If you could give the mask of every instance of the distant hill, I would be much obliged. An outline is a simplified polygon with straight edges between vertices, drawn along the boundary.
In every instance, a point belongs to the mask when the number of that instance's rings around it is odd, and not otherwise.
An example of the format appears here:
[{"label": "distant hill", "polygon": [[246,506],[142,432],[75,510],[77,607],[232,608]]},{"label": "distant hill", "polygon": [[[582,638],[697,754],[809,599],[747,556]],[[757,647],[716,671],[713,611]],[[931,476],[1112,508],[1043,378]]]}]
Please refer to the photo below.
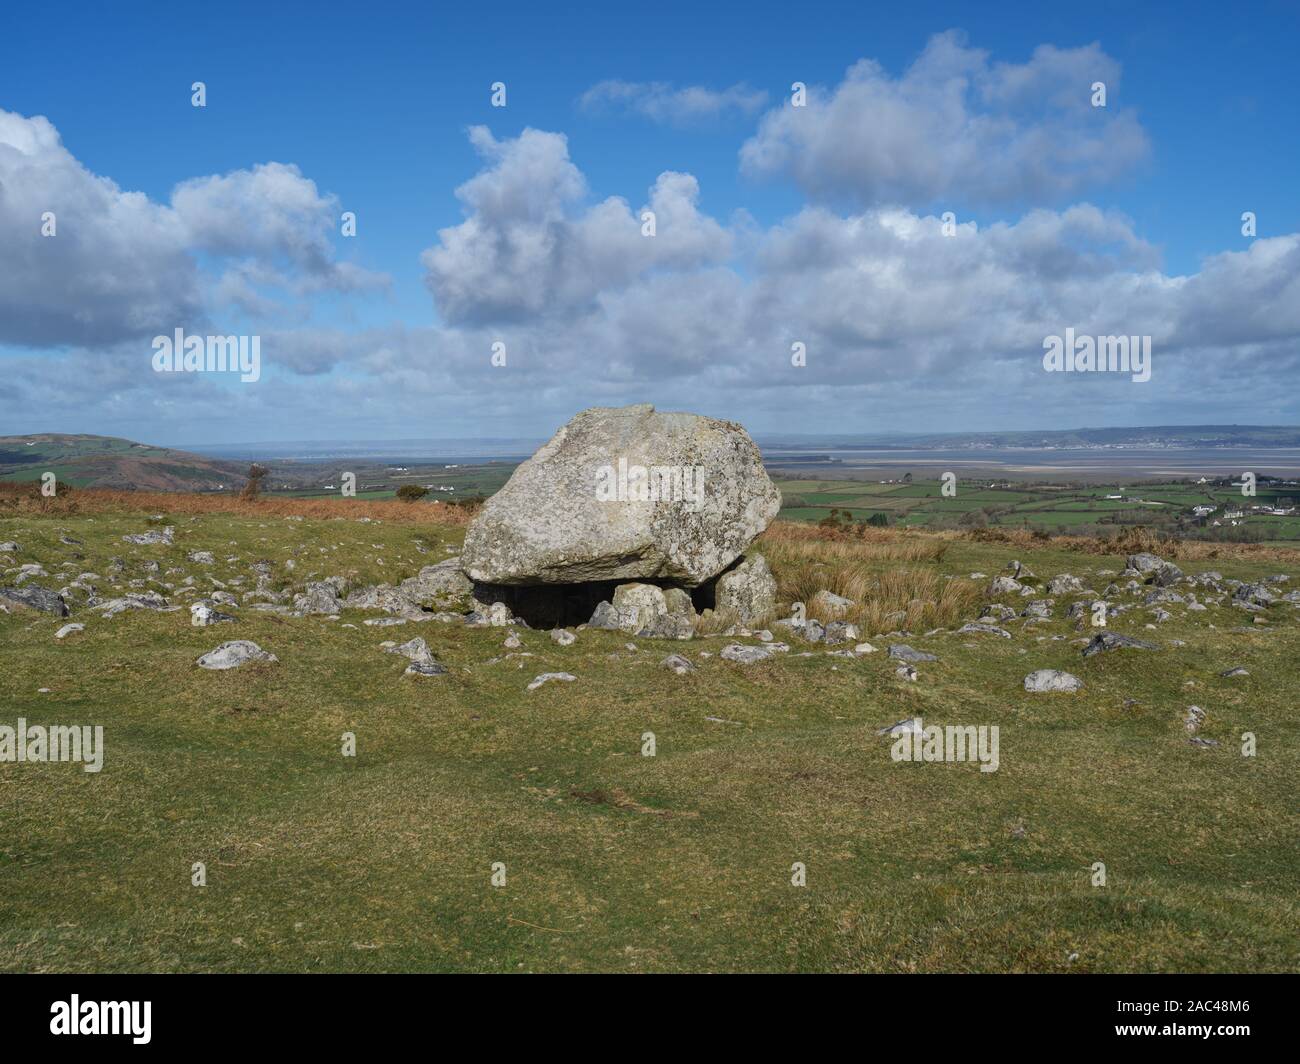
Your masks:
[{"label": "distant hill", "polygon": [[188,452],[144,444],[118,438],[93,435],[47,433],[22,436],[0,436],[0,481],[36,481],[47,471],[53,472],[59,480],[75,487],[189,492],[198,491],[230,490],[243,485],[248,463],[212,459]]}]

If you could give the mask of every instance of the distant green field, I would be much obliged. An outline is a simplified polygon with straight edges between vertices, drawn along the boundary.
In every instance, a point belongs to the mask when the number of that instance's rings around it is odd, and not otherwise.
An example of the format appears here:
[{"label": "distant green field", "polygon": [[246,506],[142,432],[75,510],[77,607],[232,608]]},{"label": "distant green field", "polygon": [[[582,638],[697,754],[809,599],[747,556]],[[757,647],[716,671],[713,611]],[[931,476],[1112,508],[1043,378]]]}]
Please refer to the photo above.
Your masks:
[{"label": "distant green field", "polygon": [[53,472],[59,483],[69,484],[74,487],[82,487],[91,482],[92,478],[75,476],[70,466],[54,465],[49,466],[41,465],[0,475],[0,480],[18,483],[26,483],[40,481],[44,473]]},{"label": "distant green field", "polygon": [[[1019,490],[958,482],[956,496],[944,496],[940,480],[918,480],[910,484],[813,480],[787,480],[777,477],[776,481],[788,503],[780,515],[789,520],[817,522],[830,517],[833,508],[854,522],[864,521],[873,513],[887,513],[891,522],[908,526],[923,526],[958,520],[969,511],[986,510],[988,523],[1001,526],[1065,530],[1119,519],[1172,527],[1180,518],[1188,518],[1193,505],[1209,504],[1231,508],[1271,502],[1277,493],[1269,489],[1246,501],[1236,489],[1208,489],[1186,484],[1064,486],[1029,483]],[[1238,525],[1290,538],[1300,537],[1300,518],[1249,514]],[[1120,499],[1106,498],[1118,494]]]}]

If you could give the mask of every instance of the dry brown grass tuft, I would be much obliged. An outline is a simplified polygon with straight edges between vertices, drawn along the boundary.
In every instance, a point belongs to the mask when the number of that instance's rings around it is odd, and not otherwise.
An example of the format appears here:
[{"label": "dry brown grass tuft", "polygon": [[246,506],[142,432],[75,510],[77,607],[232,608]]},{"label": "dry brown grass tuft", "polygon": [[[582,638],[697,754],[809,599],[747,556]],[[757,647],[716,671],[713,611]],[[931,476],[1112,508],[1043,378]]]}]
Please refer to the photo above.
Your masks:
[{"label": "dry brown grass tuft", "polygon": [[869,561],[937,562],[941,560],[947,548],[946,535],[907,530],[870,528],[848,531],[777,520],[759,537],[759,547],[766,555],[773,556],[788,552],[825,561]]},{"label": "dry brown grass tuft", "polygon": [[985,543],[999,543],[1025,548],[1050,546],[1054,548],[1092,555],[1124,555],[1142,552],[1154,553],[1171,560],[1207,560],[1274,561],[1293,564],[1300,562],[1300,549],[1263,543],[1232,543],[1182,539],[1166,535],[1144,526],[1124,526],[1112,537],[1053,536],[1022,529],[984,528],[955,534],[965,539]]},{"label": "dry brown grass tuft", "polygon": [[[720,635],[734,626],[739,625],[739,619],[731,610],[710,610],[701,615],[695,626],[695,633],[700,636],[713,635]],[[769,624],[774,618],[757,618],[747,626],[754,629],[762,628]]]},{"label": "dry brown grass tuft", "polygon": [[36,491],[0,491],[0,513],[51,516],[159,512],[171,515],[231,514],[246,517],[278,517],[297,516],[316,520],[368,518],[394,524],[418,525],[423,524],[466,525],[473,516],[474,509],[440,502],[411,503],[395,500],[367,500],[336,498],[315,498],[301,499],[267,496],[249,500],[230,494],[157,493],[85,489],[53,498],[45,498]]},{"label": "dry brown grass tuft", "polygon": [[[804,601],[811,617],[823,621],[841,619],[856,623],[865,633],[949,626],[966,615],[982,598],[982,589],[968,582],[947,579],[934,568],[948,548],[947,537],[910,530],[866,529],[862,535],[777,521],[758,542],[777,579],[779,598],[784,602]],[[832,612],[816,596],[822,589],[851,600],[856,604],[848,611]]]}]

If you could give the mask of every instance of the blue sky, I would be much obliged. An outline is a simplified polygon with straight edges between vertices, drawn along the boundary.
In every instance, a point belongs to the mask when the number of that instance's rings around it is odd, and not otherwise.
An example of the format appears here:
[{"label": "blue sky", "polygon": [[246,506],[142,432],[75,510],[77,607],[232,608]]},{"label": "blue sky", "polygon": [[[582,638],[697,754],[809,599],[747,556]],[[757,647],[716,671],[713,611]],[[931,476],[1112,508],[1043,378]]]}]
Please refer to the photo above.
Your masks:
[{"label": "blue sky", "polygon": [[[291,4],[135,5],[99,9],[54,3],[8,10],[0,94],[0,318],[0,432],[89,431],[163,442],[545,434],[584,405],[647,401],[740,419],[756,431],[870,431],[1296,420],[1298,389],[1275,386],[1297,368],[1296,271],[1300,256],[1300,97],[1293,78],[1300,23],[1295,4],[834,4],[656,5],[652,12],[611,4],[361,5],[350,11]],[[174,330],[261,334],[265,373],[256,384],[152,373],[149,340]],[[1043,374],[1040,339],[1068,327],[1154,336],[1152,381]],[[664,173],[654,252],[624,237]],[[945,210],[973,229],[944,246],[925,237]],[[61,220],[53,240],[32,237],[45,198]],[[1107,81],[1106,109],[1085,105],[1094,75]],[[791,82],[810,85],[809,108],[790,108]],[[339,211],[357,212],[357,237],[338,236]],[[808,365],[789,366],[791,338],[808,342]],[[508,343],[507,367],[487,364],[495,338]],[[1258,237],[1242,236],[1241,212],[1256,212]],[[206,82],[207,107],[190,106],[193,81]],[[494,81],[506,83],[507,107],[489,105]]]}]

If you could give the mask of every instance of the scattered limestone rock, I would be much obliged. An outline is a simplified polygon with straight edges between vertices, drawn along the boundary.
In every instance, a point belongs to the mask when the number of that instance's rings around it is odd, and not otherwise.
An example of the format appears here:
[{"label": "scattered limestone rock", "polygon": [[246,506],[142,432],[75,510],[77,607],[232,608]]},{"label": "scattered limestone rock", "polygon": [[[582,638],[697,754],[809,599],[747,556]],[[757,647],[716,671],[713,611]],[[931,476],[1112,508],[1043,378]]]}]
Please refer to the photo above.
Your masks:
[{"label": "scattered limestone rock", "polygon": [[253,661],[272,663],[279,661],[274,655],[261,649],[256,643],[246,640],[234,640],[222,644],[197,659],[196,664],[203,668],[213,670],[226,670],[238,667]]},{"label": "scattered limestone rock", "polygon": [[14,578],[15,585],[20,585],[30,579],[39,578],[44,578],[49,576],[48,572],[38,563],[28,563],[17,568]]},{"label": "scattered limestone rock", "polygon": [[538,676],[526,686],[528,691],[535,690],[550,681],[560,681],[571,682],[577,680],[574,675],[567,673],[560,672],[558,673],[545,673]]},{"label": "scattered limestone rock", "polygon": [[500,600],[485,602],[476,600],[474,608],[465,623],[475,626],[498,627],[508,627],[514,624],[522,624],[522,621],[515,617],[507,603]]},{"label": "scattered limestone rock", "polygon": [[1118,633],[1106,632],[1095,635],[1084,649],[1082,653],[1084,657],[1090,657],[1102,652],[1123,648],[1151,650],[1159,650],[1159,645]]},{"label": "scattered limestone rock", "polygon": [[1193,705],[1187,708],[1184,718],[1185,730],[1190,733],[1196,732],[1205,719],[1206,713],[1201,707]]},{"label": "scattered limestone rock", "polygon": [[461,561],[459,557],[450,557],[435,565],[423,567],[416,576],[404,580],[398,585],[397,592],[410,607],[434,610],[464,610],[469,604],[474,586],[461,570]]},{"label": "scattered limestone rock", "polygon": [[855,641],[861,636],[857,625],[843,621],[832,621],[825,626],[821,641],[828,645],[837,645],[842,643]]},{"label": "scattered limestone rock", "polygon": [[26,587],[12,587],[0,588],[0,603],[20,606],[66,618],[70,612],[66,602],[61,594],[39,586],[34,585]]},{"label": "scattered limestone rock", "polygon": [[1182,570],[1172,563],[1166,563],[1155,572],[1153,582],[1159,587],[1168,587],[1185,578]]},{"label": "scattered limestone rock", "polygon": [[230,614],[222,613],[213,609],[208,605],[202,602],[193,604],[190,608],[191,616],[191,626],[202,627],[218,623],[227,623],[234,622],[236,618]]},{"label": "scattered limestone rock", "polygon": [[811,608],[815,611],[834,618],[856,605],[852,600],[824,589],[817,592],[811,600]]},{"label": "scattered limestone rock", "polygon": [[678,675],[685,675],[695,671],[697,667],[693,662],[681,655],[677,654],[673,654],[666,658],[661,662],[661,666],[670,669]]},{"label": "scattered limestone rock", "polygon": [[85,626],[79,623],[70,623],[63,626],[55,633],[55,637],[60,640],[75,632],[83,631]]},{"label": "scattered limestone rock", "polygon": [[409,662],[404,674],[430,676],[445,674],[448,670],[441,663],[437,662],[424,639],[420,637],[416,637],[403,644],[387,647],[385,652],[399,654],[407,658]]},{"label": "scattered limestone rock", "polygon": [[565,629],[553,629],[550,634],[552,641],[561,646],[569,646],[576,642],[576,636],[571,632]]},{"label": "scattered limestone rock", "polygon": [[305,592],[295,596],[293,605],[296,610],[306,614],[314,615],[338,613],[345,605],[340,596],[345,586],[343,578],[335,576],[321,581],[309,581],[306,585]]},{"label": "scattered limestone rock", "polygon": [[92,608],[101,612],[101,616],[107,619],[126,611],[144,609],[162,612],[170,612],[181,607],[171,607],[164,597],[155,592],[129,592],[125,596],[105,601],[93,599],[87,604]]},{"label": "scattered limestone rock", "polygon": [[159,530],[155,529],[143,533],[123,535],[123,540],[130,543],[140,545],[169,545],[173,544],[174,529],[171,525]]},{"label": "scattered limestone rock", "polygon": [[1139,574],[1147,574],[1156,572],[1168,563],[1157,555],[1147,552],[1142,552],[1128,556],[1125,570],[1131,570]]},{"label": "scattered limestone rock", "polygon": [[754,646],[732,643],[723,647],[719,654],[722,659],[743,664],[751,664],[768,660],[779,650],[789,650],[787,645],[779,643],[770,643]]},{"label": "scattered limestone rock", "polygon": [[1057,670],[1047,669],[1041,669],[1028,674],[1024,679],[1024,689],[1028,692],[1072,692],[1080,690],[1084,685],[1079,678],[1069,673]]},{"label": "scattered limestone rock", "polygon": [[808,642],[821,642],[824,638],[826,629],[820,622],[814,619],[795,615],[775,622],[774,626],[788,629]]},{"label": "scattered limestone rock", "polygon": [[986,623],[972,622],[964,625],[958,629],[958,634],[968,633],[981,634],[989,634],[1008,639],[1012,638],[1011,633],[1000,627]]},{"label": "scattered limestone rock", "polygon": [[404,675],[433,676],[446,674],[448,670],[445,666],[433,660],[427,661],[412,661],[404,671]]},{"label": "scattered limestone rock", "polygon": [[1242,584],[1235,591],[1232,597],[1234,605],[1246,604],[1250,606],[1265,607],[1272,605],[1276,600],[1274,593],[1262,583]]},{"label": "scattered limestone rock", "polygon": [[939,660],[935,655],[917,650],[906,644],[891,644],[888,649],[888,657],[907,662],[926,662]]}]

